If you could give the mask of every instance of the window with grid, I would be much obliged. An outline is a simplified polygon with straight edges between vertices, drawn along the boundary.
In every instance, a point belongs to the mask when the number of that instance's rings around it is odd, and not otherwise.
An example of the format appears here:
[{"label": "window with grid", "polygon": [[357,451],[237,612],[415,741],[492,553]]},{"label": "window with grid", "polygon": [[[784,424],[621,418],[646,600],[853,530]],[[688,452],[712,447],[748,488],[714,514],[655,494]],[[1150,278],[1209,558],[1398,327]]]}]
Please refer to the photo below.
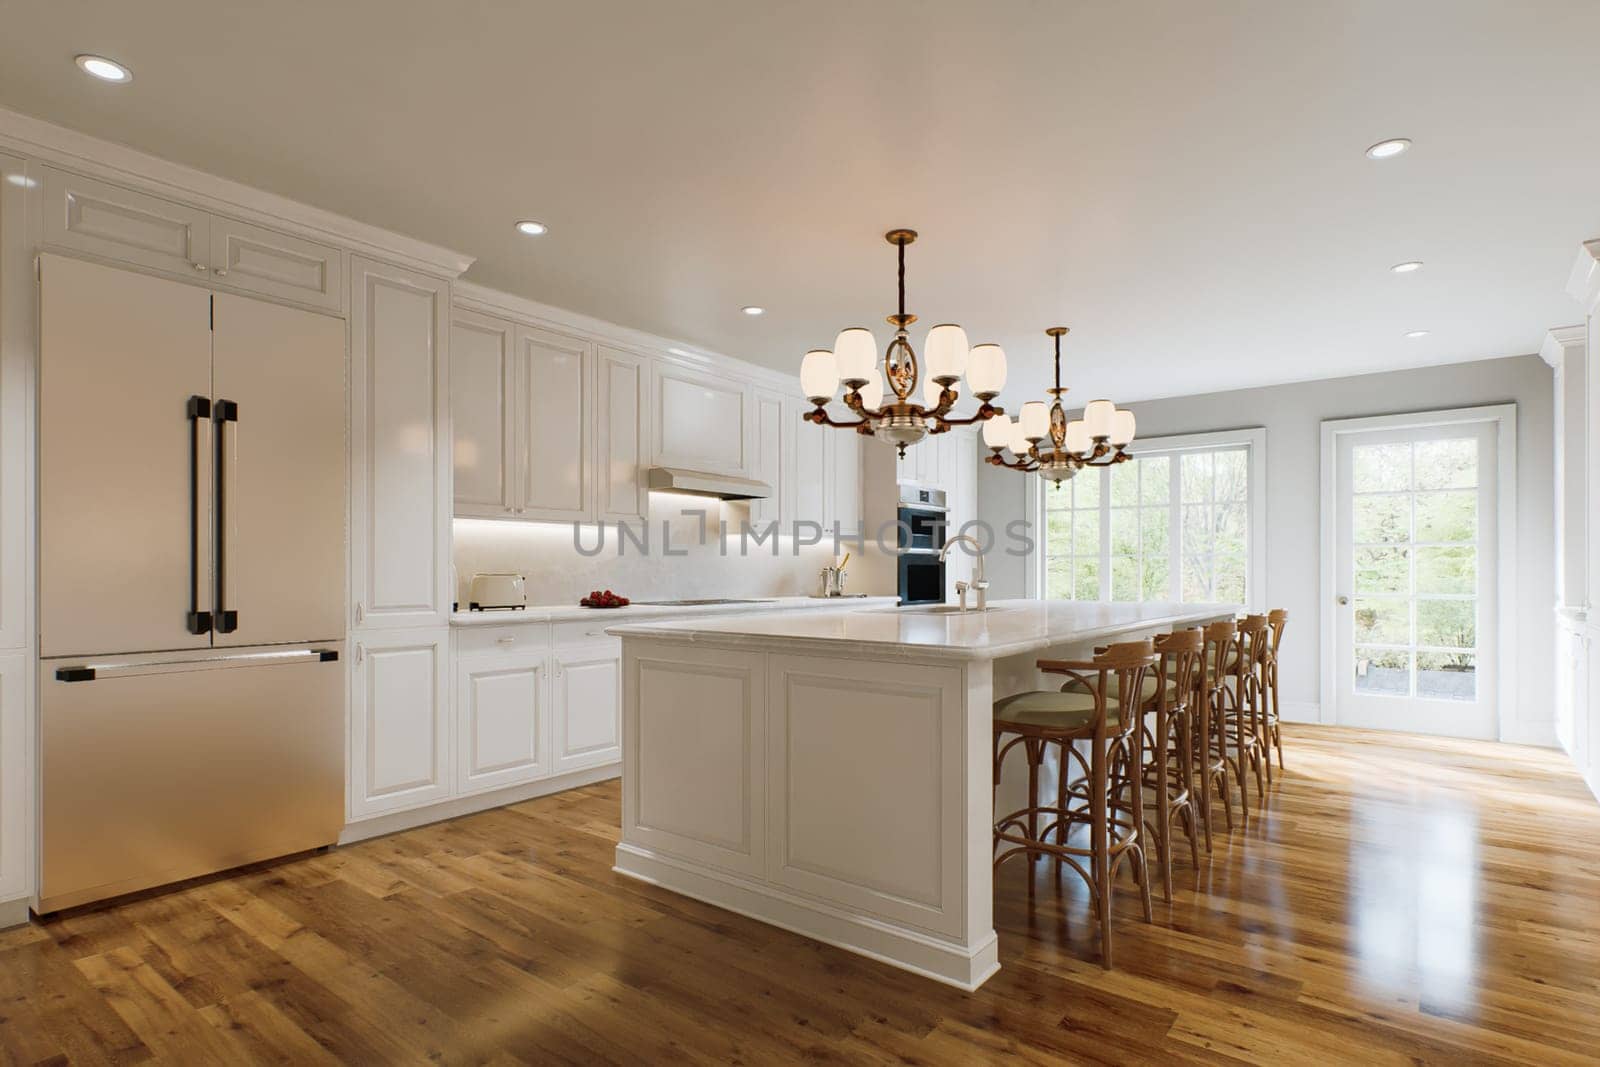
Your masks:
[{"label": "window with grid", "polygon": [[1251,477],[1262,461],[1260,431],[1243,431],[1236,435],[1206,435],[1197,439],[1168,439],[1145,442],[1132,461],[1101,469],[1086,469],[1059,487],[1044,486],[1044,596],[1053,599],[1249,603],[1253,566]]}]

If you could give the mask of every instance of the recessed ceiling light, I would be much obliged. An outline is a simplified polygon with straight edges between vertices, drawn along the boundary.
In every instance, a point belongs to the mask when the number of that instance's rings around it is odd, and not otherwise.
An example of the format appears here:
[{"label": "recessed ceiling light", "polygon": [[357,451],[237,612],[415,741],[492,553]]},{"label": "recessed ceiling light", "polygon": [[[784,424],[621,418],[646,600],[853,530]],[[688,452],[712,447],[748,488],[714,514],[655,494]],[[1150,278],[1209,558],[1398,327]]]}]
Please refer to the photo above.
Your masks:
[{"label": "recessed ceiling light", "polygon": [[532,220],[520,220],[515,225],[516,230],[524,235],[533,236],[545,235],[548,231],[548,227],[543,223]]},{"label": "recessed ceiling light", "polygon": [[75,57],[76,65],[88,74],[100,80],[113,83],[124,83],[132,80],[131,70],[121,64],[103,57],[86,54],[81,54]]},{"label": "recessed ceiling light", "polygon": [[1425,330],[1415,330],[1404,333],[1404,337],[1408,339],[1415,339],[1424,337],[1429,335],[1429,331]]},{"label": "recessed ceiling light", "polygon": [[764,314],[765,308],[758,306],[751,305],[745,306],[741,309],[744,314],[751,316],[758,316]]},{"label": "recessed ceiling light", "polygon": [[1366,154],[1369,159],[1379,160],[1392,158],[1404,153],[1412,146],[1412,142],[1406,138],[1394,138],[1378,142],[1367,149]]},{"label": "recessed ceiling light", "polygon": [[1390,268],[1393,273],[1402,274],[1414,272],[1420,269],[1423,265],[1422,261],[1409,261],[1396,264]]}]

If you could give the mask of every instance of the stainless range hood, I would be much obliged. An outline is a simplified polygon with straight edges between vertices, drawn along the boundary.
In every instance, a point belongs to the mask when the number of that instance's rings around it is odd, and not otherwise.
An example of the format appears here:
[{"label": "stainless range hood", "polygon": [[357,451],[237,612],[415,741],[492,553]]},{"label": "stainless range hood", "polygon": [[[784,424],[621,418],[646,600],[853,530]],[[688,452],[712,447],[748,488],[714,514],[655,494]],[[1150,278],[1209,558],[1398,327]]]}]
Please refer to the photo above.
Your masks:
[{"label": "stainless range hood", "polygon": [[732,500],[762,499],[772,496],[771,486],[761,481],[733,476],[671,467],[652,467],[648,473],[648,487],[652,490],[662,490]]}]

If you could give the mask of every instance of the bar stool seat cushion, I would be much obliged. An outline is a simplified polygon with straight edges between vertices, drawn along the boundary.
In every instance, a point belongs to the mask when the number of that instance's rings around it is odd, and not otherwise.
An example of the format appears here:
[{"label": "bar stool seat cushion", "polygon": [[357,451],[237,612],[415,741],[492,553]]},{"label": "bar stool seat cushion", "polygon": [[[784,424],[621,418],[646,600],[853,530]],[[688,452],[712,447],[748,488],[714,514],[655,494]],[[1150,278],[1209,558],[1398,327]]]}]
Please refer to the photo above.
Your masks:
[{"label": "bar stool seat cushion", "polygon": [[[1093,722],[1095,701],[1092,693],[1078,687],[1065,692],[1051,691],[1029,691],[1004,698],[994,703],[994,716],[998,720],[1053,729],[1072,730],[1086,727]],[[1118,680],[1112,676],[1107,683],[1107,723],[1115,726],[1120,721]],[[1157,693],[1158,678],[1147,674],[1141,686],[1141,704],[1151,701]],[[1169,700],[1176,699],[1176,685],[1168,678],[1167,683]]]}]

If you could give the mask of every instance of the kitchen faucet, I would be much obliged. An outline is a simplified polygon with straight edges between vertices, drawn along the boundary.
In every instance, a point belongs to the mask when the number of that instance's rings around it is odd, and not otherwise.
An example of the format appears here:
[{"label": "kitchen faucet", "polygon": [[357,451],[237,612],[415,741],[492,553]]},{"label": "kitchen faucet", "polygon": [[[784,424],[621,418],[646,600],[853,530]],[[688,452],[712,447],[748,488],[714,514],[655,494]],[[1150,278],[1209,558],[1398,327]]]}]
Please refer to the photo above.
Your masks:
[{"label": "kitchen faucet", "polygon": [[958,543],[965,542],[971,546],[976,558],[971,582],[958,581],[955,586],[960,602],[960,612],[966,612],[966,594],[969,588],[975,590],[977,596],[976,611],[986,611],[986,595],[989,584],[985,577],[983,547],[973,535],[960,534],[946,541],[939,558],[943,562],[952,548]]}]

